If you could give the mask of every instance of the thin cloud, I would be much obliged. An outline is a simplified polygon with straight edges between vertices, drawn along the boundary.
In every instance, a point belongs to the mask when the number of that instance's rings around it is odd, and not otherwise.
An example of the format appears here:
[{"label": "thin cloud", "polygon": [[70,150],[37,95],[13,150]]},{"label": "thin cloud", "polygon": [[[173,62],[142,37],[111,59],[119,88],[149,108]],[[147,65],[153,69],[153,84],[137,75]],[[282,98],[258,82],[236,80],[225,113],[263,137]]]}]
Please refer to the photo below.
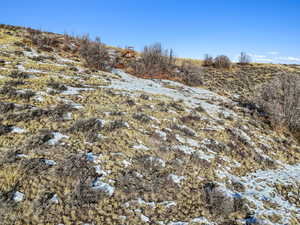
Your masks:
[{"label": "thin cloud", "polygon": [[271,51],[266,54],[273,55],[278,55],[280,53],[275,51]]},{"label": "thin cloud", "polygon": [[258,62],[273,62],[273,59],[267,58],[260,58],[255,60]]},{"label": "thin cloud", "polygon": [[284,61],[287,61],[300,62],[300,58],[296,57],[286,56],[288,57],[277,57],[276,59]]},{"label": "thin cloud", "polygon": [[280,56],[278,55],[279,53],[275,51],[270,51],[272,52],[265,53],[269,56],[264,55],[254,54],[249,54],[253,60],[254,62],[267,63],[276,63],[299,64],[300,62],[300,57],[288,56]]},{"label": "thin cloud", "polygon": [[252,57],[255,59],[260,59],[268,57],[264,55],[250,54],[248,55]]}]

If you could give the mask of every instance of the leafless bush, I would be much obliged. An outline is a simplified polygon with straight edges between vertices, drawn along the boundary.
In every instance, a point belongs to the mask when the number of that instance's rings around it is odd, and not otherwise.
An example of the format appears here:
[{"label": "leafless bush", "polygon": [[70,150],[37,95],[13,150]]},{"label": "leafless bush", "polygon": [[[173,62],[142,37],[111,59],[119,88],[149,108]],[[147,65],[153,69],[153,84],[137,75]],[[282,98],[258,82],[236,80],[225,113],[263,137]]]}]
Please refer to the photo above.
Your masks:
[{"label": "leafless bush", "polygon": [[11,125],[4,125],[0,124],[0,136],[8,133],[12,131],[13,129]]},{"label": "leafless bush", "polygon": [[28,38],[31,40],[32,44],[36,45],[39,49],[47,51],[51,51],[54,50],[50,47],[57,47],[59,46],[59,42],[58,39],[48,33],[44,33],[39,30],[29,29],[27,29],[28,34]]},{"label": "leafless bush", "polygon": [[14,103],[12,103],[0,102],[0,113],[3,114],[8,113],[6,112],[12,111],[16,108],[16,104]]},{"label": "leafless bush", "polygon": [[48,82],[48,83],[47,85],[52,88],[56,90],[63,91],[67,90],[68,89],[67,86],[52,79]]},{"label": "leafless bush", "polygon": [[214,66],[217,68],[222,68],[227,69],[231,68],[231,64],[232,64],[230,59],[228,59],[230,58],[224,55],[219,55],[221,56],[217,56],[214,60]]},{"label": "leafless bush", "polygon": [[144,49],[141,54],[141,58],[134,67],[135,72],[141,74],[159,75],[162,74],[169,73],[171,69],[174,65],[175,63],[175,59],[174,54],[172,48],[171,50],[163,49],[162,45],[160,43],[156,43],[156,44],[145,46]]},{"label": "leafless bush", "polygon": [[31,98],[35,96],[35,92],[34,92],[30,90],[24,90],[26,91],[21,90],[17,90],[11,86],[4,86],[4,87],[0,89],[0,94],[5,95],[11,98],[18,98],[23,99],[29,101],[30,99]]},{"label": "leafless bush", "polygon": [[101,41],[99,37],[96,37],[95,41],[90,40],[89,35],[85,35],[79,39],[80,42],[79,53],[84,60],[85,60],[88,67],[95,69],[103,70],[107,70],[110,63],[110,60],[108,51],[105,45]]},{"label": "leafless bush", "polygon": [[41,130],[38,134],[31,137],[27,140],[26,146],[29,148],[33,148],[38,147],[44,144],[54,137],[53,133],[49,130],[48,130],[44,129],[46,130]]},{"label": "leafless bush", "polygon": [[9,76],[12,78],[19,79],[27,79],[31,76],[27,73],[22,71],[14,70],[13,70]]},{"label": "leafless bush", "polygon": [[261,106],[269,115],[273,125],[286,125],[293,131],[300,132],[300,76],[295,74],[282,74],[271,81],[262,86],[259,90],[258,95],[255,100],[257,104]]},{"label": "leafless bush", "polygon": [[90,118],[88,119],[82,119],[75,122],[73,126],[68,130],[71,132],[94,132],[94,133],[101,130],[104,126],[103,121],[100,120],[96,118]]},{"label": "leafless bush", "polygon": [[202,71],[200,67],[195,65],[192,65],[192,63],[186,62],[184,63],[183,63],[180,69],[180,76],[181,76],[184,83],[190,86],[198,86],[203,85],[202,76]]},{"label": "leafless bush", "polygon": [[239,64],[246,65],[244,64],[249,64],[251,61],[251,57],[250,56],[245,53],[247,52],[241,52],[240,56],[239,57]]},{"label": "leafless bush", "polygon": [[205,54],[203,64],[201,65],[206,66],[213,66],[214,60],[213,62],[213,57],[207,54]]}]

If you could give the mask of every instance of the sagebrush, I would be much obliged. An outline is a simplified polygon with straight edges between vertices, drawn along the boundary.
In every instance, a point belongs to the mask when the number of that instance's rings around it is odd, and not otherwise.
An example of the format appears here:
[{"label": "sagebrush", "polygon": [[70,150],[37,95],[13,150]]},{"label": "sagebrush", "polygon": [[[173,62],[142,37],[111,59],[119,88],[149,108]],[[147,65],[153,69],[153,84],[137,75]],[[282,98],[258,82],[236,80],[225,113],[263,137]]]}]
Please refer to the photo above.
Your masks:
[{"label": "sagebrush", "polygon": [[296,132],[300,132],[300,78],[299,74],[281,74],[269,82],[265,84],[260,87],[255,100],[258,105],[262,107],[268,114],[273,125],[275,126],[282,125],[286,125],[291,131]]}]

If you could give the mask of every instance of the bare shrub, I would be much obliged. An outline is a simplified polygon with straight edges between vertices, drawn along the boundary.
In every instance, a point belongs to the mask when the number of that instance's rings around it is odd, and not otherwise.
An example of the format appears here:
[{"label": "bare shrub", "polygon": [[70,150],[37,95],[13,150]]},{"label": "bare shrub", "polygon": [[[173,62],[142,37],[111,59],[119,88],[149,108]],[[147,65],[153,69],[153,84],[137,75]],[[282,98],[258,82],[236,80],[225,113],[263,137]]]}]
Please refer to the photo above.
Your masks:
[{"label": "bare shrub", "polygon": [[10,86],[4,86],[4,87],[0,89],[0,94],[5,95],[6,95],[11,98],[18,98],[23,99],[29,101],[30,99],[31,98],[35,96],[35,92],[34,92],[30,90],[17,90],[14,88]]},{"label": "bare shrub", "polygon": [[269,82],[261,86],[258,92],[258,96],[256,97],[255,102],[264,110],[268,113],[270,118],[271,122],[274,126],[279,125],[285,125],[289,127],[292,131],[299,132],[300,128],[300,76],[295,74],[282,74]]},{"label": "bare shrub", "polygon": [[27,29],[28,34],[28,38],[31,40],[32,44],[36,45],[39,49],[47,51],[52,51],[54,50],[50,47],[58,47],[60,42],[59,43],[58,39],[48,33],[43,33],[42,31],[38,30],[31,29]]},{"label": "bare shrub", "polygon": [[168,73],[170,72],[175,63],[175,59],[174,54],[172,48],[171,50],[163,49],[162,45],[160,43],[156,43],[156,44],[145,46],[143,51],[142,51],[140,60],[133,66],[136,73],[141,74],[158,75]]},{"label": "bare shrub", "polygon": [[30,75],[27,73],[22,71],[14,70],[13,70],[9,76],[12,78],[17,79],[26,79],[30,78]]},{"label": "bare shrub", "polygon": [[96,37],[95,41],[90,40],[89,35],[85,35],[79,39],[80,42],[79,53],[84,60],[85,60],[88,67],[95,69],[103,70],[107,70],[109,65],[110,60],[108,51],[105,45],[101,41],[99,37]]},{"label": "bare shrub", "polygon": [[104,126],[103,121],[100,120],[96,118],[91,118],[87,119],[82,119],[75,122],[73,126],[68,130],[73,133],[74,132],[96,132],[101,130]]},{"label": "bare shrub", "polygon": [[8,133],[12,131],[13,129],[11,125],[4,125],[0,124],[0,136]]},{"label": "bare shrub", "polygon": [[203,76],[202,75],[202,71],[200,67],[189,62],[185,62],[181,65],[180,70],[180,76],[181,76],[184,83],[190,86],[198,86],[203,85],[203,81],[202,80]]},{"label": "bare shrub", "polygon": [[46,143],[51,139],[55,137],[54,136],[53,133],[49,130],[48,130],[44,129],[46,130],[41,130],[38,134],[31,137],[27,140],[26,146],[29,148],[33,148],[38,147]]},{"label": "bare shrub", "polygon": [[239,64],[243,65],[248,64],[251,62],[251,57],[250,56],[245,53],[247,52],[241,52],[240,56],[239,57]]},{"label": "bare shrub", "polygon": [[47,85],[52,88],[56,90],[63,91],[67,90],[68,89],[67,86],[52,79],[48,82],[48,83]]},{"label": "bare shrub", "polygon": [[231,68],[231,66],[232,64],[230,59],[228,59],[230,58],[224,55],[219,55],[221,56],[217,56],[214,60],[214,66],[217,68],[222,68],[227,69]]},{"label": "bare shrub", "polygon": [[203,64],[202,65],[207,67],[208,66],[213,66],[214,60],[213,62],[213,57],[207,54],[205,54]]},{"label": "bare shrub", "polygon": [[16,104],[12,103],[0,102],[0,113],[2,114],[6,113],[10,111],[12,111],[16,108]]}]

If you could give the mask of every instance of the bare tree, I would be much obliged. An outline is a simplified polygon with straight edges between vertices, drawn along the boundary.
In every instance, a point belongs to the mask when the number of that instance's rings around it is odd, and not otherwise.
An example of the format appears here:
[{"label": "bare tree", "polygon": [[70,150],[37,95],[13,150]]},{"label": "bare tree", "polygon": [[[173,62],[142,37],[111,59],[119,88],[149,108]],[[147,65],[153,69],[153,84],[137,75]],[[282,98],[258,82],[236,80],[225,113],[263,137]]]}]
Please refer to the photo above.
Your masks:
[{"label": "bare tree", "polygon": [[239,57],[239,63],[243,65],[248,64],[251,62],[251,57],[247,54],[245,53],[247,52],[241,52],[240,56]]},{"label": "bare tree", "polygon": [[154,75],[166,73],[169,73],[175,64],[176,59],[175,57],[172,48],[171,50],[163,49],[163,48],[160,43],[156,43],[156,44],[145,46],[144,49],[141,54],[141,59],[134,65],[135,71],[136,73],[143,74],[149,74]]},{"label": "bare tree", "polygon": [[272,124],[276,126],[281,125],[285,125],[291,129],[291,131],[298,132],[300,131],[300,79],[299,75],[295,74],[282,74],[271,81],[262,86],[259,90],[256,98],[256,102],[269,114]]},{"label": "bare tree", "polygon": [[201,65],[206,66],[212,66],[213,64],[213,57],[208,54],[205,54],[203,64]]},{"label": "bare tree", "polygon": [[79,53],[81,56],[86,62],[87,66],[88,66],[94,69],[106,70],[108,66],[110,58],[109,57],[108,51],[105,45],[101,41],[99,37],[96,37],[95,41],[90,40],[89,36],[88,35],[84,35],[79,39],[80,43]]}]

